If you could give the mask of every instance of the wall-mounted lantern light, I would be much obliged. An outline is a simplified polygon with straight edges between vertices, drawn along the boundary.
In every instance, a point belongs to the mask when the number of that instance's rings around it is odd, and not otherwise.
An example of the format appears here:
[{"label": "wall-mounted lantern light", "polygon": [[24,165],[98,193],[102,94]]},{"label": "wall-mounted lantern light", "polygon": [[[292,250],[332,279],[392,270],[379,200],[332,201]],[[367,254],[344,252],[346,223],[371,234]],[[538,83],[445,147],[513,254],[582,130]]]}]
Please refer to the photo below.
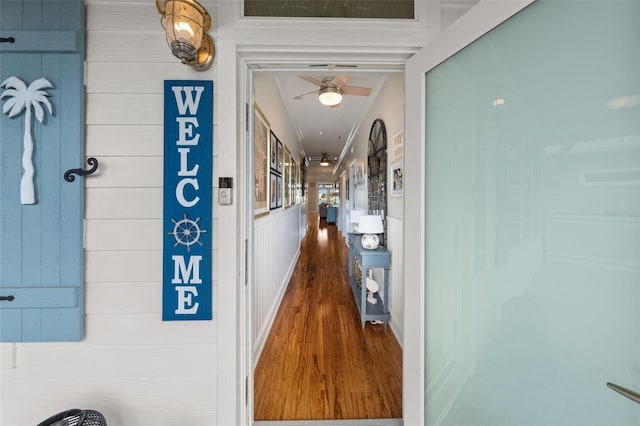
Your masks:
[{"label": "wall-mounted lantern light", "polygon": [[206,9],[195,0],[156,0],[156,7],[162,16],[161,23],[166,33],[167,42],[171,49],[173,55],[180,59],[184,63],[199,71],[207,70],[212,64],[215,52],[213,41],[207,32],[211,27],[211,18]]}]

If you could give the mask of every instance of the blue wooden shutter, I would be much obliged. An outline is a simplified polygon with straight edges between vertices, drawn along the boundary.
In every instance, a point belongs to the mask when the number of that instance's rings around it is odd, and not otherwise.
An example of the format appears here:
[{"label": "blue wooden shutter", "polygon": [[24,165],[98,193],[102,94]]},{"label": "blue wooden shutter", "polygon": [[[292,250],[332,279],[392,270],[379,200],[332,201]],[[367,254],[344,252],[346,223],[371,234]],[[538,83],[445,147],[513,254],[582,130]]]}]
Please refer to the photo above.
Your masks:
[{"label": "blue wooden shutter", "polygon": [[15,43],[0,43],[0,83],[13,76],[29,84],[43,76],[56,87],[47,90],[53,109],[53,116],[46,112],[44,125],[33,119],[32,128],[35,147],[33,161],[36,171],[36,205],[20,205],[20,186],[25,114],[12,118],[1,112],[6,98],[0,101],[0,296],[15,296],[12,301],[0,300],[0,342],[50,341],[77,341],[83,338],[83,177],[69,183],[62,178],[66,170],[83,166],[84,124],[84,8],[82,0],[28,0],[14,1],[0,0],[0,37],[14,37]]}]

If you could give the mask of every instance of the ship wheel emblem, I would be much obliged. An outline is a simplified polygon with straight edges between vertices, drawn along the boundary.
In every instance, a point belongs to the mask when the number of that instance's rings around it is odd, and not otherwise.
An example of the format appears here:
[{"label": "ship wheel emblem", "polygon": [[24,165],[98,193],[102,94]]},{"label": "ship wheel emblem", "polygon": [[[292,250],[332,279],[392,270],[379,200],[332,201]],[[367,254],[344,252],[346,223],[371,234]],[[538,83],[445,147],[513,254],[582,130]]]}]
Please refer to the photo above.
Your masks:
[{"label": "ship wheel emblem", "polygon": [[174,219],[170,219],[174,224],[174,228],[172,232],[166,233],[169,235],[173,235],[176,241],[174,248],[179,245],[184,245],[190,252],[190,247],[195,244],[202,246],[203,245],[200,239],[201,234],[207,232],[207,230],[201,229],[199,225],[200,218],[199,217],[194,220],[188,219],[186,212],[182,219],[177,221]]}]

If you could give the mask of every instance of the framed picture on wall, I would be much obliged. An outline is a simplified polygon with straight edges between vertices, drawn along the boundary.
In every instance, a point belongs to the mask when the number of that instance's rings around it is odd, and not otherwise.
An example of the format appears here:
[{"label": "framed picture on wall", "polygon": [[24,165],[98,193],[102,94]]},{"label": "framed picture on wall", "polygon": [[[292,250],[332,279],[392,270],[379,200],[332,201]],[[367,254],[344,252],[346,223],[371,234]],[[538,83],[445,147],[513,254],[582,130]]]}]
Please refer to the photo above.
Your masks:
[{"label": "framed picture on wall", "polygon": [[273,171],[270,175],[270,209],[274,209],[278,207],[277,196],[277,187],[278,177]]},{"label": "framed picture on wall", "polygon": [[276,151],[277,149],[276,155],[276,159],[277,165],[276,169],[278,173],[282,173],[283,167],[283,147],[282,143],[278,138],[276,145]]},{"label": "framed picture on wall", "polygon": [[391,190],[391,197],[403,197],[403,161],[398,161],[391,164],[390,166]]},{"label": "framed picture on wall", "polygon": [[268,198],[269,186],[269,165],[270,125],[265,116],[257,104],[254,104],[254,138],[253,142],[254,156],[254,192],[253,196],[254,200],[254,215],[259,216],[259,215],[268,214],[269,210]]},{"label": "framed picture on wall", "polygon": [[278,158],[277,149],[278,139],[272,130],[270,133],[270,147],[269,151],[270,163],[270,167],[273,171],[278,169]]},{"label": "framed picture on wall", "polygon": [[296,184],[297,167],[296,162],[295,162],[292,157],[291,161],[290,186],[290,190],[291,204],[294,205],[298,203],[297,197]]},{"label": "framed picture on wall", "polygon": [[300,166],[300,181],[301,197],[304,198],[306,190],[306,162],[304,158],[303,159]]},{"label": "framed picture on wall", "polygon": [[276,208],[281,208],[282,206],[282,177],[278,175],[276,175]]},{"label": "framed picture on wall", "polygon": [[288,148],[284,147],[283,170],[282,176],[283,180],[283,205],[285,208],[291,206],[291,194],[290,190],[291,178],[291,156],[290,152]]},{"label": "framed picture on wall", "polygon": [[393,136],[392,159],[395,160],[402,160],[404,152],[403,142],[404,136],[403,129]]}]

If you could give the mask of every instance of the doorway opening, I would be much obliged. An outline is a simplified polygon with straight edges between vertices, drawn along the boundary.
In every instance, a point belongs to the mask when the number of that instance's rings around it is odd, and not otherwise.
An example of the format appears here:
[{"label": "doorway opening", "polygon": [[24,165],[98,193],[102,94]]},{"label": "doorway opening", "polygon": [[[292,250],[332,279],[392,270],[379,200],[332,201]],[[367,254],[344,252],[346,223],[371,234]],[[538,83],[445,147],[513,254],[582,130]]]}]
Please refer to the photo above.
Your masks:
[{"label": "doorway opening", "polygon": [[[279,206],[276,199],[275,208],[269,209],[267,215],[251,216],[248,225],[250,232],[250,252],[248,264],[252,284],[246,294],[248,331],[246,335],[249,408],[253,420],[254,394],[253,373],[299,255],[300,243],[309,229],[308,214],[317,212],[321,195],[341,207],[336,219],[336,238],[345,241],[351,227],[348,217],[348,210],[366,206],[356,205],[356,199],[348,194],[356,193],[357,185],[354,179],[349,179],[349,171],[354,162],[365,176],[368,137],[371,125],[380,115],[390,115],[388,111],[370,111],[375,99],[368,106],[367,110],[361,111],[359,119],[351,124],[350,134],[340,140],[341,150],[334,153],[337,162],[327,172],[314,174],[313,157],[302,142],[307,135],[296,130],[295,141],[290,138],[291,132],[279,124],[290,114],[283,100],[280,111],[275,111],[272,104],[273,98],[265,101],[265,93],[270,91],[260,84],[278,88],[278,97],[283,90],[283,79],[274,83],[264,83],[264,75],[274,80],[283,75],[295,77],[304,72],[309,73],[309,65],[275,69],[262,65],[250,66],[247,74],[248,104],[261,110],[270,128],[269,132],[288,149],[292,162],[299,166],[306,165],[306,187],[298,188],[302,195],[299,203],[292,203],[287,206]],[[359,69],[339,72],[353,78],[362,75],[381,79],[376,96],[380,95],[387,79],[392,76],[401,83],[398,95],[401,99],[404,93],[403,80],[404,60],[391,67],[387,66],[382,70],[370,66]],[[254,143],[254,123],[250,123],[246,151],[248,176],[255,172]],[[397,202],[398,210],[390,219],[398,221],[393,229],[398,250],[402,248],[402,213],[403,203],[400,198]],[[404,319],[401,310],[391,311],[392,319],[390,326],[401,345]],[[289,236],[276,256],[272,256],[265,262],[264,250],[274,253],[273,246],[262,242],[268,241],[281,243],[283,234]],[[404,117],[403,105],[401,101],[393,134],[387,135],[390,141],[402,128]],[[286,179],[284,172],[278,173],[277,165],[269,171],[277,184],[278,178]],[[334,69],[319,70],[315,68],[312,75],[337,74]],[[248,178],[248,193],[253,194],[254,176]],[[404,299],[404,293],[391,293],[390,298]],[[273,286],[257,281],[274,280]],[[399,272],[404,268],[401,262],[395,267]],[[291,188],[276,186],[286,192]],[[269,269],[269,278],[263,271]],[[319,146],[324,152],[329,148]],[[401,287],[400,282],[396,282],[396,287]],[[361,134],[365,134],[363,142]]]}]

